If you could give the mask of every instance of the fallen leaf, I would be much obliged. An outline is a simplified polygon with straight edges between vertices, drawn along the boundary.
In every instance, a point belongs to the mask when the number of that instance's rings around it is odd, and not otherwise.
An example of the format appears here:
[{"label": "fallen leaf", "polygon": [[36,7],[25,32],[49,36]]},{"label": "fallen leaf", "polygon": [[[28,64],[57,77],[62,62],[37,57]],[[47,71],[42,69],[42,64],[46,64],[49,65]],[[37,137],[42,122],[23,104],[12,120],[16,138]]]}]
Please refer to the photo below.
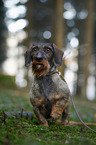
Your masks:
[{"label": "fallen leaf", "polygon": [[35,140],[40,141],[42,140],[38,138],[34,138]]}]

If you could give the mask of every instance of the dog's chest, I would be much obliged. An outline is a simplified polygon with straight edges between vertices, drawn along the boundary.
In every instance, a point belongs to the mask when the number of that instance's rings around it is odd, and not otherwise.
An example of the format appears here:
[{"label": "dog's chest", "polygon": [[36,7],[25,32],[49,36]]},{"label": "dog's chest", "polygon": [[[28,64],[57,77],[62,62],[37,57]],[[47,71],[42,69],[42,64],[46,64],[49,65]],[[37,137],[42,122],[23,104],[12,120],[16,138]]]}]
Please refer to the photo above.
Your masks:
[{"label": "dog's chest", "polygon": [[38,79],[34,79],[34,83],[33,81],[32,86],[30,93],[31,101],[34,100],[35,102],[34,104],[36,104],[36,102],[39,102],[42,104],[46,101],[44,100],[54,101],[62,98],[62,97],[66,99],[68,99],[69,95],[69,93],[70,93],[67,85],[61,80],[59,76],[55,74],[55,75],[50,76],[52,77],[48,76],[50,77],[47,76],[43,78]]},{"label": "dog's chest", "polygon": [[53,84],[52,78],[47,76],[48,77],[42,77],[34,81],[33,89],[32,90],[35,94],[37,97],[42,97],[43,95],[45,99],[48,99],[53,93],[53,91],[54,93],[56,88],[54,82]]}]

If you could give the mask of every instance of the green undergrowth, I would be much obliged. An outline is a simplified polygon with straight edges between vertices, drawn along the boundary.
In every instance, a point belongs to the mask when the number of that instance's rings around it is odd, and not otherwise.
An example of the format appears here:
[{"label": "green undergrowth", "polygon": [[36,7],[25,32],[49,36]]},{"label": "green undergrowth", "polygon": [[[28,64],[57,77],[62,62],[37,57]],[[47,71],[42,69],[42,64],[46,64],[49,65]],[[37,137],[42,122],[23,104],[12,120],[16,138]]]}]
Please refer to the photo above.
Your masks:
[{"label": "green undergrowth", "polygon": [[15,81],[15,77],[13,76],[11,76],[0,74],[0,88],[4,87],[2,88],[6,87],[4,88],[10,88],[12,89],[16,88]]},{"label": "green undergrowth", "polygon": [[[64,144],[71,145],[96,145],[96,133],[93,132],[82,125],[81,126],[76,125],[68,126],[59,125],[55,123],[50,123],[49,121],[49,125],[48,127],[40,126],[37,121],[33,112],[29,97],[28,91],[23,92],[19,90],[10,90],[6,89],[2,88],[4,89],[0,89],[0,145],[50,145],[59,145],[57,144],[64,145]],[[74,102],[79,113],[84,122],[88,122],[95,123],[96,121],[96,102],[90,102],[86,100],[83,100],[74,98]],[[77,121],[78,121],[77,115],[76,114],[70,102],[70,120]],[[29,111],[30,112],[32,113],[32,117],[28,116]],[[96,126],[89,126],[95,130],[96,130]],[[24,117],[24,112],[25,114],[28,113]],[[22,114],[20,113],[23,112]]]}]

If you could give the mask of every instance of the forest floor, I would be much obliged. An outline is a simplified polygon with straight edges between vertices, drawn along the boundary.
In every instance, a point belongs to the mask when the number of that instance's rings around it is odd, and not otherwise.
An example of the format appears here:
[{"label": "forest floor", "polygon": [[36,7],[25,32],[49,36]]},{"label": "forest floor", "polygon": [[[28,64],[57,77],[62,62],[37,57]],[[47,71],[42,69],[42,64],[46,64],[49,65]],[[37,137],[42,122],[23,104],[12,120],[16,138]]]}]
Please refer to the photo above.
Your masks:
[{"label": "forest floor", "polygon": [[[29,95],[29,91],[26,87],[26,89],[22,89],[16,88],[15,87],[12,83],[12,81],[10,81],[10,83],[6,81],[6,84],[0,85],[0,145],[45,145],[59,145],[65,145],[63,144],[72,145],[96,145],[96,133],[93,132],[82,125],[75,125],[69,126],[59,125],[55,123],[49,123],[49,127],[40,126],[37,121],[35,116],[32,110],[32,107],[30,101]],[[84,122],[87,122],[96,123],[96,101],[92,101],[84,100],[74,97],[74,102],[79,113]],[[70,120],[79,122],[78,118],[75,112],[71,103],[70,101]],[[96,126],[89,126],[93,129],[96,130]],[[1,83],[5,82],[0,79]]]}]

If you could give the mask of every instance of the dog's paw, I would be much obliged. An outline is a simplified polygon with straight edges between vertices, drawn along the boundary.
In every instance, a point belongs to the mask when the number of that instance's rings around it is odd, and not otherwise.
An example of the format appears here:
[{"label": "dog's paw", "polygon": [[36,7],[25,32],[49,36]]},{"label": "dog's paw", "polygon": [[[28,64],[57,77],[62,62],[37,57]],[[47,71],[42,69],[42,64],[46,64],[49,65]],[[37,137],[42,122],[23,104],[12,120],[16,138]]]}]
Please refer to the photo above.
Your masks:
[{"label": "dog's paw", "polygon": [[66,121],[57,120],[56,123],[62,125],[68,125],[69,123],[66,119]]},{"label": "dog's paw", "polygon": [[49,126],[48,123],[44,123],[46,124],[41,124],[41,126],[47,126],[48,127]]}]

